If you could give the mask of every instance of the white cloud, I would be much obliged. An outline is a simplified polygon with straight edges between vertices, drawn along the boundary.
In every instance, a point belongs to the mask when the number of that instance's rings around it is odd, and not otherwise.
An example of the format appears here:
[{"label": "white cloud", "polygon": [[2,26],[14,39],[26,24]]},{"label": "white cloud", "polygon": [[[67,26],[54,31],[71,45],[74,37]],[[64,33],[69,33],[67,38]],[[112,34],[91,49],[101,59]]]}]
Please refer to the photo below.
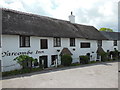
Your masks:
[{"label": "white cloud", "polygon": [[117,11],[117,4],[119,0],[0,0],[0,7],[4,7],[13,9],[22,11],[29,12],[41,15],[49,16],[55,18],[61,19],[68,20],[68,15],[69,15],[72,10],[73,12],[73,13],[76,17],[76,23],[92,25],[98,28],[98,29],[102,27],[106,27],[114,29],[116,32],[117,30]]}]

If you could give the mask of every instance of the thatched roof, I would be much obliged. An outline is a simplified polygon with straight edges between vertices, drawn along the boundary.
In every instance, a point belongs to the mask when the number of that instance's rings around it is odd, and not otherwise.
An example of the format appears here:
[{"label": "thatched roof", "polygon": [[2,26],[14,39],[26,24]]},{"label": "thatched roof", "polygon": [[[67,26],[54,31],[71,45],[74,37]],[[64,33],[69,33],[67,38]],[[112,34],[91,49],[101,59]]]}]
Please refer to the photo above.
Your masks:
[{"label": "thatched roof", "polygon": [[95,27],[91,26],[77,24],[73,24],[68,21],[61,20],[48,17],[32,14],[20,12],[18,11],[7,9],[2,9],[2,34],[15,35],[28,35],[32,36],[49,37],[55,37],[72,38],[81,38],[95,40],[101,40],[106,39]]},{"label": "thatched roof", "polygon": [[65,55],[65,54],[69,55],[73,55],[68,48],[63,48],[63,49],[60,54],[61,55]]},{"label": "thatched roof", "polygon": [[101,31],[101,32],[107,39],[112,40],[120,40],[120,32],[109,32]]}]

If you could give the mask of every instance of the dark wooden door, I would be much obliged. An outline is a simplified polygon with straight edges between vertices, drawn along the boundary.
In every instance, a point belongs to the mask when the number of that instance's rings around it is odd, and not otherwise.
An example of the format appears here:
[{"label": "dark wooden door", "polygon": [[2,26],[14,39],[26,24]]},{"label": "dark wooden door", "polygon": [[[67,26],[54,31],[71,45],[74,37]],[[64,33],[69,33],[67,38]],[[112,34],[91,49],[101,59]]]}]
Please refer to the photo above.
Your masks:
[{"label": "dark wooden door", "polygon": [[44,62],[44,68],[47,68],[48,66],[48,59],[47,61],[48,57],[46,56],[40,56],[39,58],[39,62],[42,66],[42,59]]}]

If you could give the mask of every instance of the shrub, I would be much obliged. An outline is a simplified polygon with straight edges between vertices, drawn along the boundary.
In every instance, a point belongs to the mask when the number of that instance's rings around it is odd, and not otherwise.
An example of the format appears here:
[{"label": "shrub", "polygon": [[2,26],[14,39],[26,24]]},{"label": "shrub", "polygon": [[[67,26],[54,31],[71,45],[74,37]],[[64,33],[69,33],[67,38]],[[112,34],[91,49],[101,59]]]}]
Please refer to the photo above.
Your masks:
[{"label": "shrub", "polygon": [[69,66],[77,66],[81,64],[77,62],[78,63],[73,63]]},{"label": "shrub", "polygon": [[34,66],[38,66],[38,64],[39,64],[37,59],[35,59],[34,64]]},{"label": "shrub", "polygon": [[88,63],[96,63],[96,61],[91,61]]},{"label": "shrub", "polygon": [[88,64],[90,61],[88,56],[84,55],[80,56],[80,63],[83,64]]},{"label": "shrub", "polygon": [[[13,60],[17,61],[17,63],[19,63],[22,67],[23,68],[31,68],[32,66],[33,61],[35,64],[36,60],[34,58],[30,57],[27,55],[21,55],[17,57]],[[31,66],[28,66],[28,62],[30,65]]]},{"label": "shrub", "polygon": [[70,55],[64,54],[66,55],[62,55],[61,60],[61,64],[65,66],[70,66],[72,62],[72,57]]},{"label": "shrub", "polygon": [[3,72],[2,73],[3,78],[4,76],[8,76],[21,74],[33,72],[37,71],[41,71],[43,69],[41,68],[33,68],[29,69],[31,68],[27,68],[25,69],[15,70],[11,71]]},{"label": "shrub", "polygon": [[101,52],[100,54],[101,58],[101,62],[102,60],[103,62],[108,61],[108,53],[104,52]]},{"label": "shrub", "polygon": [[119,58],[119,54],[118,50],[114,50],[116,51],[111,51],[110,54],[111,56],[112,54],[113,60],[118,60]]}]

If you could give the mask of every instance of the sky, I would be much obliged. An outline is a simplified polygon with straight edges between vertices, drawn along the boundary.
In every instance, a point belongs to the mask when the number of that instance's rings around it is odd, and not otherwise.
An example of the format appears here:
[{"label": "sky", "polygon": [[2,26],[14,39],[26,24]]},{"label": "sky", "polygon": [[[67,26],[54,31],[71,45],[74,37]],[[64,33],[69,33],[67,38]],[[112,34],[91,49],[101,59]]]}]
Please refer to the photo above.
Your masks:
[{"label": "sky", "polygon": [[106,28],[110,28],[114,30],[114,31],[118,31],[118,4],[119,0],[0,0],[0,7],[12,9],[25,12],[36,14],[44,16],[46,16],[59,19],[65,20],[69,21],[68,15],[69,17],[71,10],[73,13],[74,16],[75,14],[75,23],[89,25],[91,25],[97,28],[98,29],[105,27]]}]

